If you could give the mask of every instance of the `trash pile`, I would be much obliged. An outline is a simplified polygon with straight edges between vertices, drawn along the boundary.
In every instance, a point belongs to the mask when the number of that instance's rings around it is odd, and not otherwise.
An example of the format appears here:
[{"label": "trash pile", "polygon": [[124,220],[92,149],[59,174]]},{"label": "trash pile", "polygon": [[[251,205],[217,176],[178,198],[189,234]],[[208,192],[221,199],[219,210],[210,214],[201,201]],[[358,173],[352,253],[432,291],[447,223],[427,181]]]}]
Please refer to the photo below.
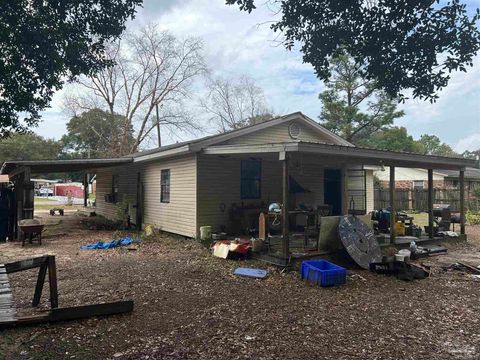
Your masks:
[{"label": "trash pile", "polygon": [[250,254],[252,247],[251,243],[247,240],[236,239],[234,240],[220,240],[215,242],[211,248],[213,255],[220,258],[227,259],[231,259],[246,258]]},{"label": "trash pile", "polygon": [[372,230],[362,221],[354,216],[344,216],[340,222],[339,227],[339,232],[342,243],[350,256],[359,266],[363,268],[379,274],[392,275],[402,280],[409,281],[416,279],[424,279],[429,276],[429,268],[423,266],[411,264],[409,261],[423,257],[439,255],[447,253],[447,249],[442,246],[436,246],[420,247],[412,240],[409,249],[403,249],[391,256],[383,256],[373,230]]},{"label": "trash pile", "polygon": [[442,268],[445,272],[455,271],[459,271],[470,276],[472,279],[476,280],[480,280],[480,265],[479,267],[475,267],[462,262],[458,262],[451,264]]}]

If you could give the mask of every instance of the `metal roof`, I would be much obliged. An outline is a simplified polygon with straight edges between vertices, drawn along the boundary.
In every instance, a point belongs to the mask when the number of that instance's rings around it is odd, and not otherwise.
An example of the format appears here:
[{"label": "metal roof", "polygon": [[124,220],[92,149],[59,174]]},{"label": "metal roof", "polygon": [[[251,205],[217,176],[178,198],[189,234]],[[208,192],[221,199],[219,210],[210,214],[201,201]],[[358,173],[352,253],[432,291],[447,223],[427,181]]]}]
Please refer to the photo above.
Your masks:
[{"label": "metal roof", "polygon": [[129,163],[133,162],[133,158],[127,158],[92,159],[82,159],[60,160],[30,160],[8,161],[4,162],[0,170],[0,174],[10,174],[16,170],[23,167],[28,167],[32,173],[70,172],[90,170],[107,167],[110,167]]},{"label": "metal roof", "polygon": [[[479,181],[480,181],[480,170],[479,168],[467,167],[465,170],[465,175],[464,175],[466,179],[475,179]],[[441,172],[443,173],[442,174],[446,175],[446,177],[451,178],[458,178],[459,176],[458,172],[449,170],[445,170]]]},{"label": "metal roof", "polygon": [[172,144],[149,150],[139,152],[129,155],[137,161],[149,158],[152,159],[157,153],[159,158],[164,153],[172,153],[177,154],[177,152],[172,151],[184,147],[186,151],[190,151],[194,152],[199,150],[204,146],[216,144],[226,141],[233,138],[251,133],[293,120],[299,120],[303,122],[303,124],[331,138],[344,146],[354,147],[355,146],[336,134],[323,127],[323,126],[300,112],[293,113],[278,117],[256,124],[245,126],[241,128],[188,141]]},{"label": "metal roof", "polygon": [[203,150],[205,154],[218,155],[287,152],[298,152],[322,155],[329,159],[335,159],[347,163],[352,161],[362,165],[378,165],[405,167],[432,169],[444,169],[457,170],[476,166],[476,161],[471,159],[424,155],[413,153],[387,151],[365,148],[298,141],[299,142],[292,142],[252,145],[220,145],[207,147]]}]

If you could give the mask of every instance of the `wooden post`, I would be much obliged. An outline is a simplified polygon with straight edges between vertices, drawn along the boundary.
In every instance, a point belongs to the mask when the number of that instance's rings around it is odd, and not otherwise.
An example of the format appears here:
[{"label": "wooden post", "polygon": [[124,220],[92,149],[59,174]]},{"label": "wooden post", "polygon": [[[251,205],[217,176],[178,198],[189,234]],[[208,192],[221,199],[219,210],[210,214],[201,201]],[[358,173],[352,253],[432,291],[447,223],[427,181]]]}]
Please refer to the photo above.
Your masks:
[{"label": "wooden post", "polygon": [[34,297],[32,303],[32,307],[35,307],[39,305],[42,292],[46,276],[47,268],[48,268],[47,261],[46,263],[40,266],[40,268],[39,272],[35,289]]},{"label": "wooden post", "polygon": [[49,281],[50,297],[51,307],[52,309],[57,308],[58,308],[59,303],[58,302],[58,294],[57,281],[56,270],[55,257],[53,256],[49,256],[47,262],[48,260],[48,271]]},{"label": "wooden post", "polygon": [[348,215],[349,213],[349,207],[348,186],[348,167],[344,164],[341,169],[341,202],[342,206],[341,211],[342,211],[342,215]]},{"label": "wooden post", "polygon": [[429,238],[432,239],[434,238],[434,226],[433,205],[433,174],[433,169],[428,169],[428,212],[429,234]]},{"label": "wooden post", "polygon": [[459,174],[460,197],[460,216],[461,230],[461,234],[464,235],[465,233],[465,193],[464,174],[464,170],[461,170]]},{"label": "wooden post", "polygon": [[86,173],[85,172],[83,181],[84,189],[84,207],[87,207],[88,203],[88,192],[89,194],[88,187],[88,174]]},{"label": "wooden post", "polygon": [[282,184],[283,186],[283,194],[282,219],[283,252],[286,260],[290,257],[289,243],[289,205],[288,207],[289,199],[289,179],[288,158],[288,154],[284,153],[284,158],[282,162],[283,168]]},{"label": "wooden post", "polygon": [[390,243],[393,244],[395,243],[396,233],[395,227],[396,221],[395,197],[395,189],[396,185],[395,182],[395,168],[394,166],[390,166],[390,179],[389,183],[390,199]]},{"label": "wooden post", "polygon": [[25,174],[21,173],[16,176],[15,182],[14,180],[15,186],[16,215],[15,224],[15,228],[16,236],[17,240],[20,240],[22,236],[22,233],[18,226],[19,221],[24,219],[24,175]]}]

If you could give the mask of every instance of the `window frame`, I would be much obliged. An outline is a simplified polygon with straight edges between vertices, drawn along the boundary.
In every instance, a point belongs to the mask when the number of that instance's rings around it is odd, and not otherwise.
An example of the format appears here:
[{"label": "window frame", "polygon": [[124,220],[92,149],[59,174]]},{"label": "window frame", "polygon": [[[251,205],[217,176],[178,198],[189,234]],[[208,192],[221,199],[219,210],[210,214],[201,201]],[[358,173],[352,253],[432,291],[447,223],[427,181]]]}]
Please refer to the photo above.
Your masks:
[{"label": "window frame", "polygon": [[[162,203],[166,203],[166,204],[170,203],[171,197],[171,169],[162,169],[160,175],[160,202]],[[165,175],[168,174],[168,177],[163,175]]]},{"label": "window frame", "polygon": [[[416,190],[424,190],[425,188],[425,184],[423,180],[413,180],[413,189]],[[421,183],[421,187],[420,185]]]},{"label": "window frame", "polygon": [[[242,159],[240,163],[240,196],[242,200],[257,199],[261,199],[262,195],[262,159]],[[251,194],[246,193],[246,189],[245,182],[251,182],[255,183],[258,182],[258,192],[259,193]],[[258,174],[252,175],[254,176],[245,174],[245,171],[250,170],[251,172],[252,168],[248,169],[249,164],[253,163],[258,164]],[[257,187],[256,185],[253,185],[252,189]]]}]

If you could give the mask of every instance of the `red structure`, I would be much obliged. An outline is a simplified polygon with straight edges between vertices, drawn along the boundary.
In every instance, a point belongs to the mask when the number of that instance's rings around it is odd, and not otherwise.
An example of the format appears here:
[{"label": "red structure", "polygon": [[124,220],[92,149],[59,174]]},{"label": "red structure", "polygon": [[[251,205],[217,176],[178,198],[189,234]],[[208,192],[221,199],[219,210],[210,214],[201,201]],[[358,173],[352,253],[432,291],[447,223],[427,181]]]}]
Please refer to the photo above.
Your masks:
[{"label": "red structure", "polygon": [[55,184],[54,187],[54,195],[57,196],[68,196],[70,195],[75,198],[83,198],[84,195],[83,190],[83,185],[79,183],[66,183],[64,184]]}]

